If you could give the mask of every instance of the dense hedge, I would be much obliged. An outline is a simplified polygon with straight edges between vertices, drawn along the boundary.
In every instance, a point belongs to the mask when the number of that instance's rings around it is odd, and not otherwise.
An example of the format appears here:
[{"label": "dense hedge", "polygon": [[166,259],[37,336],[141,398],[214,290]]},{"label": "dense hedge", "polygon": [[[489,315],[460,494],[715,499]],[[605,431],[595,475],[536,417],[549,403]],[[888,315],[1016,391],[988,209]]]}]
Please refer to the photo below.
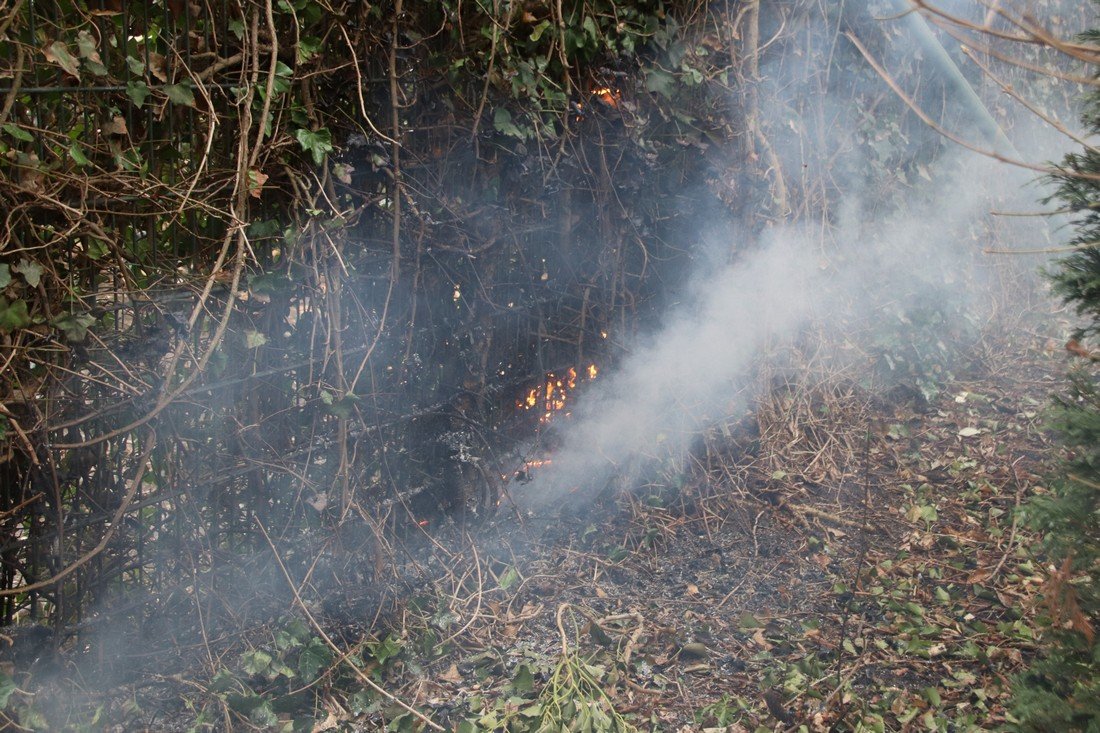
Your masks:
[{"label": "dense hedge", "polygon": [[[1042,533],[1051,575],[1044,593],[1052,623],[1043,654],[1017,683],[1018,729],[1028,731],[1100,731],[1100,644],[1096,638],[1100,619],[1100,401],[1100,384],[1097,380],[1095,340],[1100,330],[1100,154],[1092,146],[1066,156],[1058,180],[1058,199],[1075,217],[1075,233],[1070,243],[1077,251],[1061,259],[1051,273],[1057,290],[1082,318],[1075,339],[1068,346],[1082,363],[1074,375],[1070,392],[1058,400],[1053,423],[1068,451],[1064,474],[1055,482],[1050,493],[1032,500],[1028,508],[1033,526]],[[1100,92],[1093,91],[1087,99],[1084,123],[1093,134],[1100,133]],[[1100,32],[1092,32],[1082,39],[1096,47]]]}]

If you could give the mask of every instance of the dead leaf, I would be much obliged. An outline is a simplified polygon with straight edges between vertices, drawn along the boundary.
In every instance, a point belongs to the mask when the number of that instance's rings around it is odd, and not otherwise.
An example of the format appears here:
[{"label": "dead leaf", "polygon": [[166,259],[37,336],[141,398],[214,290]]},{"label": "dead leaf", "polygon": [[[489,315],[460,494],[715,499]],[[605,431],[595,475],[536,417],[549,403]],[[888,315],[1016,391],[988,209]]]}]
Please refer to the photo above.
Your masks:
[{"label": "dead leaf", "polygon": [[250,196],[260,199],[262,189],[269,176],[258,169],[250,169],[248,172],[248,186]]},{"label": "dead leaf", "polygon": [[686,586],[686,594],[690,596],[699,594],[699,588],[695,585],[689,582]]},{"label": "dead leaf", "polygon": [[754,642],[764,650],[771,650],[774,646],[763,636],[763,629],[757,628],[753,634],[752,638]]},{"label": "dead leaf", "polygon": [[87,30],[79,31],[77,44],[81,57],[92,63],[102,65],[102,60],[97,47],[97,43],[93,35]]},{"label": "dead leaf", "polygon": [[26,155],[19,153],[20,175],[20,185],[25,189],[29,191],[38,192],[44,190],[43,180],[44,176],[42,172],[39,168],[40,161],[37,155],[33,153]]},{"label": "dead leaf", "polygon": [[166,71],[166,61],[164,56],[158,53],[148,50],[146,54],[148,66],[148,71],[156,78],[163,83],[168,83],[168,78]]},{"label": "dead leaf", "polygon": [[102,129],[104,133],[116,135],[128,135],[128,128],[124,118],[120,116],[116,116],[108,122],[104,124]]},{"label": "dead leaf", "polygon": [[991,573],[989,570],[984,569],[980,569],[968,576],[967,581],[968,584],[977,584],[981,583],[990,577]]},{"label": "dead leaf", "polygon": [[462,674],[458,671],[456,663],[452,663],[448,669],[439,676],[441,680],[450,682],[459,683],[463,681]]},{"label": "dead leaf", "polygon": [[316,722],[311,730],[311,733],[321,733],[324,731],[328,731],[338,727],[341,721],[332,712],[328,712],[323,720]]},{"label": "dead leaf", "polygon": [[1070,339],[1065,345],[1065,349],[1074,355],[1094,361],[1100,359],[1100,357],[1090,351],[1083,346],[1075,339]]},{"label": "dead leaf", "polygon": [[43,55],[48,62],[58,65],[68,74],[79,79],[79,62],[69,51],[65,44],[60,41],[56,41],[51,44],[42,50]]},{"label": "dead leaf", "polygon": [[341,163],[333,166],[332,171],[333,175],[337,180],[346,185],[350,185],[352,181],[352,177],[351,175],[355,169],[354,167],[345,163]]}]

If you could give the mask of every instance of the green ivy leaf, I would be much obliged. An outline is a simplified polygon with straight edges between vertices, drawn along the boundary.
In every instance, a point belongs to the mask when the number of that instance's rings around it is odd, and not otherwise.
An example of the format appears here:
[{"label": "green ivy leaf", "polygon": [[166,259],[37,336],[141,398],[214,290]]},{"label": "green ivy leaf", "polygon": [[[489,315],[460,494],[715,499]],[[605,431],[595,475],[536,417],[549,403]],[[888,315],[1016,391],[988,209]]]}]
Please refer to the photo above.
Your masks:
[{"label": "green ivy leaf", "polygon": [[268,343],[266,336],[261,332],[254,330],[249,330],[245,332],[245,343],[248,348],[258,348]]},{"label": "green ivy leaf", "polygon": [[402,642],[391,634],[382,641],[374,645],[371,649],[371,653],[373,657],[380,665],[384,665],[386,661],[400,653],[403,647]]},{"label": "green ivy leaf", "polygon": [[88,30],[83,30],[78,33],[77,44],[79,53],[84,62],[85,67],[95,76],[101,77],[107,75],[107,69],[103,64],[98,49],[98,45],[94,36]]},{"label": "green ivy leaf", "polygon": [[87,335],[89,328],[94,324],[96,319],[88,313],[81,313],[79,314],[68,314],[57,317],[50,323],[56,328],[62,331],[69,342],[80,343],[84,341]]},{"label": "green ivy leaf", "polygon": [[519,578],[519,574],[515,568],[516,567],[510,567],[500,576],[499,585],[502,590],[506,590],[512,586]]},{"label": "green ivy leaf", "polygon": [[238,686],[237,680],[231,672],[224,668],[220,668],[210,681],[208,686],[211,691],[217,693],[225,693]]},{"label": "green ivy leaf", "polygon": [[526,137],[524,132],[514,124],[511,113],[505,107],[495,109],[493,123],[494,127],[497,131],[524,141]]},{"label": "green ivy leaf", "polygon": [[241,657],[242,664],[241,669],[246,673],[250,675],[260,675],[267,671],[271,664],[272,660],[272,656],[268,653],[262,650],[255,650],[244,654]]},{"label": "green ivy leaf", "polygon": [[186,80],[178,84],[166,85],[162,88],[169,100],[176,104],[193,107],[195,104],[195,97],[189,81]]},{"label": "green ivy leaf", "polygon": [[534,687],[534,676],[528,664],[522,664],[518,666],[517,671],[512,681],[512,686],[514,690],[520,693],[530,692]]},{"label": "green ivy leaf", "polygon": [[667,72],[657,69],[653,69],[646,72],[646,89],[650,92],[659,94],[667,99],[671,99],[673,87],[675,83],[675,77]]},{"label": "green ivy leaf", "polygon": [[321,39],[313,36],[304,36],[299,39],[296,51],[297,62],[301,64],[306,62],[321,50],[323,43]]},{"label": "green ivy leaf", "polygon": [[26,142],[30,142],[34,140],[34,138],[30,133],[23,129],[12,123],[7,123],[2,126],[2,129],[15,139]]},{"label": "green ivy leaf", "polygon": [[258,726],[262,728],[268,728],[276,726],[279,721],[270,701],[266,700],[259,705],[255,707],[249,715],[249,719]]},{"label": "green ivy leaf", "polygon": [[598,41],[599,37],[599,32],[593,19],[592,16],[586,16],[582,23],[582,27],[590,38],[594,41]]},{"label": "green ivy leaf", "polygon": [[41,278],[44,268],[36,262],[27,258],[22,258],[19,263],[12,268],[12,270],[21,274],[27,283],[33,288],[37,288],[41,282]]},{"label": "green ivy leaf", "polygon": [[127,82],[127,94],[135,106],[140,109],[149,95],[150,91],[147,85],[143,81]]},{"label": "green ivy leaf", "polygon": [[0,290],[6,288],[12,281],[9,265],[5,264],[0,264]]},{"label": "green ivy leaf", "polygon": [[321,639],[313,638],[300,654],[298,661],[298,669],[304,682],[308,683],[314,681],[319,675],[322,670],[326,669],[333,659],[331,651]]},{"label": "green ivy leaf", "polygon": [[26,302],[20,299],[10,303],[4,297],[0,296],[0,333],[10,333],[21,328],[28,326],[31,322]]},{"label": "green ivy leaf", "polygon": [[69,146],[69,156],[80,166],[86,166],[91,165],[91,161],[87,157],[78,143],[74,142]]},{"label": "green ivy leaf", "polygon": [[296,131],[296,137],[303,150],[309,151],[316,165],[321,165],[327,153],[333,150],[332,138],[331,133],[327,128],[323,127],[313,131],[301,128]]},{"label": "green ivy leaf", "polygon": [[101,240],[97,239],[93,239],[88,243],[87,250],[87,254],[90,259],[95,260],[101,259],[109,253],[109,248],[107,244]]},{"label": "green ivy leaf", "polygon": [[547,20],[543,20],[534,27],[528,39],[533,42],[538,42],[546,30],[546,29],[550,27],[550,22]]}]

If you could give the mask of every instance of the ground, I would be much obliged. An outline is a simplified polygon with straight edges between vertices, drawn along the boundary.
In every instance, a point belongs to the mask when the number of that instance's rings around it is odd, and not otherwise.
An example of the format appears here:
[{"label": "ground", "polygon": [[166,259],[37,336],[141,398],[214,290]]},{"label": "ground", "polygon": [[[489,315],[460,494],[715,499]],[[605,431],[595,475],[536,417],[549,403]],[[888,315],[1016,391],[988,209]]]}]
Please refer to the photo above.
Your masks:
[{"label": "ground", "polygon": [[1043,410],[1062,381],[1067,357],[1052,341],[1026,331],[983,348],[934,396],[908,389],[870,390],[839,373],[769,379],[764,395],[709,431],[689,455],[658,462],[632,492],[609,491],[598,503],[539,522],[503,507],[495,527],[459,533],[392,556],[397,582],[381,602],[376,589],[350,592],[336,605],[297,595],[284,615],[206,657],[205,664],[130,684],[100,698],[100,720],[121,721],[116,729],[293,729],[327,731],[423,730],[431,723],[446,730],[591,731],[967,730],[996,728],[1007,721],[1008,682],[1036,649],[1043,571],[1017,511],[1030,495],[1042,491],[1056,452],[1043,428]]},{"label": "ground", "polygon": [[[958,730],[995,728],[1006,722],[1009,679],[1035,649],[1041,571],[1016,510],[1033,492],[1042,491],[1053,450],[1041,416],[1058,384],[1066,360],[1047,340],[1031,338],[1007,359],[1004,351],[986,353],[929,401],[902,388],[878,397],[833,375],[776,386],[745,415],[713,430],[688,459],[661,467],[643,487],[560,519],[531,552],[489,551],[459,559],[454,568],[448,652],[419,669],[394,669],[393,680],[406,678],[405,698],[460,730],[725,730]],[[405,622],[409,646],[419,622],[440,624],[438,615]],[[331,711],[335,728],[346,710]]]}]

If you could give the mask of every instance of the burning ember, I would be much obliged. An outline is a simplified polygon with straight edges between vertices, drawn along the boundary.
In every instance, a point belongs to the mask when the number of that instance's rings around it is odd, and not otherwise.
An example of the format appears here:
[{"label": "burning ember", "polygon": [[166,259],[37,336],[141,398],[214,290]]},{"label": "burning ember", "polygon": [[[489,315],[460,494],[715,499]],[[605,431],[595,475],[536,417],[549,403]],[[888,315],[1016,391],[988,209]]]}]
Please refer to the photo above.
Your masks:
[{"label": "burning ember", "polygon": [[601,105],[611,109],[618,109],[622,99],[620,90],[607,86],[590,88],[588,100],[584,102],[576,101],[570,103],[573,112],[578,120],[583,120],[587,114],[588,107]]},{"label": "burning ember", "polygon": [[619,91],[608,87],[600,87],[592,90],[591,95],[611,108],[617,108],[621,97]]},{"label": "burning ember", "polygon": [[[520,483],[528,483],[531,479],[530,470],[552,464],[552,459],[539,459],[537,460],[524,460],[523,467],[513,473],[512,478]],[[502,479],[507,479],[507,476],[502,475]]]},{"label": "burning ember", "polygon": [[[528,411],[538,409],[541,413],[539,419],[540,424],[547,424],[555,414],[564,411],[570,394],[576,387],[580,376],[576,368],[571,368],[561,375],[551,372],[546,374],[544,384],[528,390],[524,397],[516,402],[517,409]],[[584,378],[590,381],[598,376],[599,370],[595,364],[591,364],[584,369]]]}]

